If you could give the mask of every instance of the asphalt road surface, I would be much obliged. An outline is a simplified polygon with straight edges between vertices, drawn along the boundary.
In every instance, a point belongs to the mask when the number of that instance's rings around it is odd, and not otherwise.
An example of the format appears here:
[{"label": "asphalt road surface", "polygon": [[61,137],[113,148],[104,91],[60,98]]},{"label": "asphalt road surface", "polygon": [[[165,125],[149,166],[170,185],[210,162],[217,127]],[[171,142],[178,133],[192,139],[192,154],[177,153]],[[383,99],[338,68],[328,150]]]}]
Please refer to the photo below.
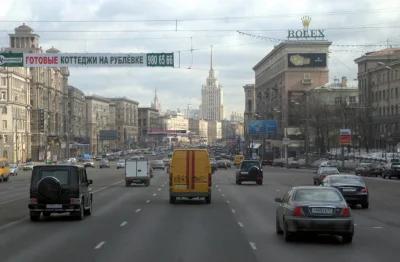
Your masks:
[{"label": "asphalt road surface", "polygon": [[[326,262],[349,261],[355,262],[386,261],[398,261],[400,246],[398,239],[400,232],[400,179],[386,180],[378,178],[365,178],[370,192],[370,209],[353,208],[356,226],[355,236],[352,244],[342,244],[339,237],[325,236],[310,238],[300,238],[288,243],[284,242],[283,237],[275,234],[275,197],[282,197],[289,187],[296,185],[312,185],[312,172],[308,170],[288,170],[284,168],[264,167],[264,186],[250,184],[236,185],[234,179],[234,169],[220,170],[214,174],[212,203],[208,205],[196,200],[180,201],[174,205],[169,204],[168,191],[168,176],[166,172],[156,171],[150,187],[134,186],[126,188],[123,182],[123,170],[118,170],[114,167],[110,169],[89,169],[89,177],[93,179],[94,203],[93,215],[81,221],[75,221],[66,216],[55,216],[33,223],[28,219],[27,198],[27,184],[22,173],[10,183],[0,184],[0,261],[69,261],[118,261],[209,262],[298,261],[322,261]],[[22,197],[26,199],[15,200]]]}]

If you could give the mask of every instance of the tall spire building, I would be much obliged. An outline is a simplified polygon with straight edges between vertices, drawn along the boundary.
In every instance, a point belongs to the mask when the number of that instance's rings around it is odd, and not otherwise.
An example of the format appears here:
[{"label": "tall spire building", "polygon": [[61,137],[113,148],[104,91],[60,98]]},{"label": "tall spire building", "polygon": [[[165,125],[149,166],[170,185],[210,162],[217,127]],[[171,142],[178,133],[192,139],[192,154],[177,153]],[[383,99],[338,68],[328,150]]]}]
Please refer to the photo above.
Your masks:
[{"label": "tall spire building", "polygon": [[157,92],[157,88],[155,88],[155,94],[153,102],[151,104],[151,108],[154,109],[158,110],[160,114],[162,110],[161,104],[158,99]]},{"label": "tall spire building", "polygon": [[224,119],[225,115],[223,101],[223,87],[219,84],[217,79],[215,75],[215,72],[213,68],[213,60],[212,45],[211,47],[211,52],[210,67],[209,74],[206,80],[206,85],[202,86],[201,94],[201,98],[202,102],[200,108],[200,116],[202,119],[209,120],[220,121]]}]

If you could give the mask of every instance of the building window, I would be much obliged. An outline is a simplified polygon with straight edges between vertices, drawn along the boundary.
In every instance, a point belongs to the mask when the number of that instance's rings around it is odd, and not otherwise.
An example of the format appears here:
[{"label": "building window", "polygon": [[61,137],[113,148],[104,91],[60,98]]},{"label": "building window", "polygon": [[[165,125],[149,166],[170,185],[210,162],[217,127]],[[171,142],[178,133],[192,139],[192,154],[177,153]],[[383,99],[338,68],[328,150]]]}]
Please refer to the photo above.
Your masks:
[{"label": "building window", "polygon": [[9,151],[5,150],[3,152],[3,158],[8,158],[8,152]]},{"label": "building window", "polygon": [[356,96],[350,96],[349,99],[349,103],[356,103]]},{"label": "building window", "polygon": [[1,85],[5,86],[6,84],[7,86],[7,78],[5,77],[1,77]]},{"label": "building window", "polygon": [[6,130],[7,126],[7,120],[3,120],[2,122],[3,126],[2,124],[3,128],[5,128]]},{"label": "building window", "polygon": [[341,104],[341,99],[342,98],[338,97],[336,98],[335,99],[335,104],[337,105]]},{"label": "building window", "polygon": [[3,100],[7,100],[6,92],[2,91],[4,92],[1,92],[1,96],[0,99]]},{"label": "building window", "polygon": [[7,108],[5,105],[2,109],[2,114],[7,114]]}]

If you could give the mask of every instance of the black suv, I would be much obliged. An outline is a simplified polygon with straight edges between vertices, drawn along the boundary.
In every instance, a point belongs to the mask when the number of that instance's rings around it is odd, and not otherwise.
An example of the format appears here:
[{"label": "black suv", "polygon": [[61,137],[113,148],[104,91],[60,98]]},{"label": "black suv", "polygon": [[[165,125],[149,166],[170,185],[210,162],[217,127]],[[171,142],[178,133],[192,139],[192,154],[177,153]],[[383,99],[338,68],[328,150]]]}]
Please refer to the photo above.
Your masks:
[{"label": "black suv", "polygon": [[49,216],[53,213],[64,213],[69,212],[69,214],[79,220],[83,219],[85,215],[91,215],[92,211],[93,196],[88,185],[93,184],[92,180],[87,179],[87,174],[84,167],[75,165],[38,165],[33,168],[31,179],[30,194],[30,201],[28,206],[30,210],[30,219],[33,221],[39,221],[41,212],[45,218]]},{"label": "black suv", "polygon": [[259,161],[255,160],[243,160],[240,165],[236,172],[236,184],[240,185],[243,182],[254,181],[258,185],[262,185],[263,183],[263,171]]}]

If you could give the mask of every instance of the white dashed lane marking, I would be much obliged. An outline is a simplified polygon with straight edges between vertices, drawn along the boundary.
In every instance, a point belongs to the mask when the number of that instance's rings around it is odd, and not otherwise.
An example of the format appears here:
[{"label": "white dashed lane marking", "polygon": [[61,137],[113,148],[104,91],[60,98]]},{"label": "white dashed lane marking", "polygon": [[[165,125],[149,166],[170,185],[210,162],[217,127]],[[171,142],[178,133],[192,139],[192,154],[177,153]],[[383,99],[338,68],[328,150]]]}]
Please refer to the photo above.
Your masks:
[{"label": "white dashed lane marking", "polygon": [[240,222],[238,222],[239,226],[242,227],[243,227],[243,224]]},{"label": "white dashed lane marking", "polygon": [[125,221],[121,223],[120,226],[121,227],[125,226],[127,223],[126,221]]},{"label": "white dashed lane marking", "polygon": [[233,209],[231,209],[232,213],[233,213],[237,212]]},{"label": "white dashed lane marking", "polygon": [[253,250],[256,250],[257,248],[255,243],[253,242],[249,242]]},{"label": "white dashed lane marking", "polygon": [[151,200],[147,200],[146,203],[149,203],[150,201]]},{"label": "white dashed lane marking", "polygon": [[142,209],[138,209],[134,212],[140,212],[141,210]]},{"label": "white dashed lane marking", "polygon": [[231,202],[229,201],[225,201],[229,204]]},{"label": "white dashed lane marking", "polygon": [[156,196],[156,194],[153,194],[153,196]]},{"label": "white dashed lane marking", "polygon": [[371,227],[374,229],[382,229],[383,227],[378,226],[376,227]]},{"label": "white dashed lane marking", "polygon": [[224,196],[226,195],[222,194],[223,197],[226,197]]},{"label": "white dashed lane marking", "polygon": [[100,249],[105,243],[105,241],[103,241],[99,243],[95,248],[96,249]]}]

